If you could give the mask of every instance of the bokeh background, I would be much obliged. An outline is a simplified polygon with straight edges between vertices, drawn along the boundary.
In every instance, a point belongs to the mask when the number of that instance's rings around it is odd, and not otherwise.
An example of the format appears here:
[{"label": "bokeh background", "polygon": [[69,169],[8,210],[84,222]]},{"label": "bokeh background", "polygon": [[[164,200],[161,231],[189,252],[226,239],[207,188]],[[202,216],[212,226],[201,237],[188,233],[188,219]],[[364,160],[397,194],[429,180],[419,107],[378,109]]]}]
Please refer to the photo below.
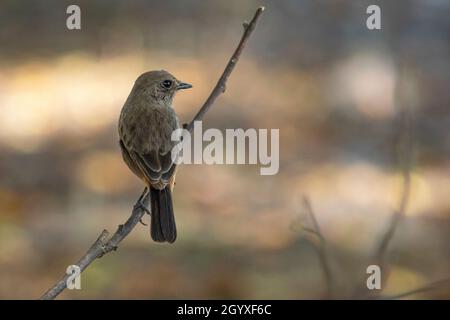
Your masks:
[{"label": "bokeh background", "polygon": [[[308,196],[325,240],[332,275],[332,298],[365,297],[367,290],[354,290],[365,285],[366,269],[405,192],[409,195],[408,205],[385,254],[390,273],[383,290],[384,296],[396,295],[450,277],[450,89],[450,2],[442,0],[379,1],[297,0],[265,1],[136,1],[0,1],[0,298],[35,299],[41,295],[82,255],[105,227],[112,232],[126,219],[143,186],[121,161],[116,124],[119,113],[136,77],[144,71],[164,68],[195,87],[176,96],[175,107],[182,122],[190,121],[214,85],[241,36],[243,21],[251,18],[258,4],[268,7],[228,83],[227,90],[204,118],[204,127],[229,128],[280,128],[280,172],[274,176],[259,176],[259,165],[185,165],[179,169],[174,197],[179,237],[173,246],[152,243],[147,227],[139,225],[121,244],[119,250],[96,261],[81,275],[82,290],[67,290],[59,297],[68,299],[125,298],[210,298],[317,299],[330,297],[317,250],[320,241],[305,231],[312,223],[301,197]],[[382,31],[371,31],[366,28],[366,7],[372,3],[382,6]],[[66,6],[77,3],[82,9],[82,30],[69,31],[66,27]],[[408,298],[450,298],[450,288],[443,286]],[[410,191],[404,191],[404,163],[410,163]],[[406,130],[413,148],[401,147]],[[410,119],[405,130],[402,119]]]}]

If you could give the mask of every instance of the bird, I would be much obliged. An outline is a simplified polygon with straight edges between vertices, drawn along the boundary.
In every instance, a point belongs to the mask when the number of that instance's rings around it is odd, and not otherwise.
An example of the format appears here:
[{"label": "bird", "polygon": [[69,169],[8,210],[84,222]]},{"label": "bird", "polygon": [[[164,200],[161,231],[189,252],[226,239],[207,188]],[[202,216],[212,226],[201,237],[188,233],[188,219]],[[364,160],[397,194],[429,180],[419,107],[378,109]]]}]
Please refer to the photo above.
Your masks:
[{"label": "bird", "polygon": [[157,242],[165,242],[172,243],[176,240],[177,234],[173,205],[172,195],[177,167],[172,158],[172,149],[177,142],[171,139],[172,132],[180,128],[179,120],[173,107],[173,98],[179,90],[192,88],[191,84],[179,80],[165,70],[156,70],[143,73],[137,79],[121,111],[118,123],[119,142],[123,160],[131,171],[146,184],[150,193],[151,210],[144,208],[151,215],[150,226],[150,234],[152,239]]}]

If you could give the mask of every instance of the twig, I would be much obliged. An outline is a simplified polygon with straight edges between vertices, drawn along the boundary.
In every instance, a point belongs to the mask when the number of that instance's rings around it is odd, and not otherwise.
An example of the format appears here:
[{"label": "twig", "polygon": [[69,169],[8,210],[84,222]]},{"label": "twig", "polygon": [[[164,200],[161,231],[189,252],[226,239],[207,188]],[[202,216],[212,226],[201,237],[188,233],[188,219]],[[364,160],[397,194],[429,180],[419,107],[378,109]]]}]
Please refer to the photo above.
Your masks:
[{"label": "twig", "polygon": [[[86,253],[76,264],[80,269],[81,272],[85,270],[96,258],[100,258],[105,254],[111,251],[116,250],[118,245],[133,229],[143,216],[145,212],[141,205],[135,205],[129,218],[123,225],[119,225],[117,230],[111,238],[107,241],[109,234],[108,230],[103,230],[98,238]],[[66,274],[50,289],[40,298],[44,300],[49,300],[53,299],[63,291],[67,286],[67,281],[70,275]],[[145,205],[149,203],[150,195],[146,187],[136,203],[142,203]]]},{"label": "twig", "polygon": [[443,287],[450,287],[450,278],[440,280],[429,284],[425,286],[409,291],[401,293],[400,294],[386,297],[381,298],[383,299],[399,299],[416,294],[421,293],[437,290]]},{"label": "twig", "polygon": [[327,245],[326,240],[321,231],[309,199],[305,196],[303,199],[303,205],[306,211],[309,215],[313,223],[314,229],[309,227],[303,226],[303,230],[313,234],[317,236],[320,243],[316,246],[319,259],[322,269],[326,285],[328,298],[331,298],[333,294],[333,279],[330,264],[327,253]]},{"label": "twig", "polygon": [[200,121],[215,101],[219,95],[225,92],[226,87],[226,83],[230,75],[238,61],[243,50],[250,36],[254,30],[259,19],[265,8],[261,5],[256,11],[250,23],[244,23],[244,33],[237,47],[229,61],[224,71],[210,95],[189,125],[185,128],[190,132],[192,131],[195,121]]},{"label": "twig", "polygon": [[[388,247],[394,235],[399,223],[406,214],[407,206],[409,201],[411,185],[411,170],[413,154],[412,121],[412,111],[408,108],[402,108],[400,115],[399,137],[398,152],[399,162],[402,172],[403,181],[402,182],[402,190],[398,209],[394,212],[390,222],[386,230],[380,239],[374,251],[374,254],[371,260],[375,264],[379,266],[382,271],[381,284],[381,289],[372,292],[368,292],[364,297],[377,298],[382,292],[389,277],[389,271],[386,262],[386,256]],[[360,285],[366,282],[362,280],[354,291],[354,296],[355,298],[367,291],[366,285]]]},{"label": "twig", "polygon": [[410,172],[412,164],[412,155],[413,151],[412,140],[412,123],[411,114],[408,109],[404,109],[402,113],[403,119],[400,130],[403,136],[404,137],[400,137],[400,141],[403,140],[403,146],[400,142],[399,151],[399,160],[402,171],[403,180],[402,185],[402,192],[398,209],[394,214],[392,218],[389,226],[384,234],[381,238],[378,246],[375,252],[375,262],[383,271],[383,275],[381,278],[381,290],[377,290],[375,296],[379,295],[382,291],[389,277],[389,271],[386,266],[386,256],[388,247],[394,235],[398,225],[405,215],[410,195],[411,183],[411,176]]},{"label": "twig", "polygon": [[409,112],[404,111],[404,122],[403,126],[404,134],[404,148],[403,153],[404,158],[400,159],[402,170],[403,181],[402,192],[398,209],[392,218],[390,225],[383,237],[382,237],[375,255],[379,261],[384,261],[387,248],[395,232],[397,226],[402,217],[405,215],[410,194],[411,177],[410,173],[412,153],[412,129],[411,116]]},{"label": "twig", "polygon": [[[108,230],[103,230],[98,238],[83,257],[76,264],[80,269],[81,273],[84,270],[96,259],[111,251],[116,250],[120,242],[129,234],[144,215],[145,211],[142,207],[141,202],[148,203],[150,197],[146,187],[134,208],[131,215],[123,225],[119,225],[118,229],[108,241],[106,241],[109,235]],[[210,95],[201,108],[186,128],[192,132],[194,121],[200,121],[213,104],[219,95],[225,91],[226,83],[228,78],[236,65],[243,50],[250,36],[254,30],[261,15],[265,7],[259,7],[256,11],[250,23],[243,26],[245,29],[242,37],[237,47],[229,61],[222,75]],[[70,275],[66,275],[51,288],[40,298],[46,300],[53,299],[61,293],[67,286],[67,281]]]}]

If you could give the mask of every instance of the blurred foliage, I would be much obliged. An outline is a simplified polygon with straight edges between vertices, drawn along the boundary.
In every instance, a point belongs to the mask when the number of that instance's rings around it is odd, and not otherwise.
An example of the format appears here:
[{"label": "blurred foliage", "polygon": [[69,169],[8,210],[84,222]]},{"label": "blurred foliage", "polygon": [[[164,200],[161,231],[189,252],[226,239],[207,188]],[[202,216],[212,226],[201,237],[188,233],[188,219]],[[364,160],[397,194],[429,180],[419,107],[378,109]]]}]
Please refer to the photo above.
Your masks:
[{"label": "blurred foliage", "polygon": [[[414,163],[409,206],[387,253],[392,271],[386,294],[396,294],[450,276],[450,135],[449,89],[450,79],[450,5],[447,1],[330,1],[318,0],[246,1],[136,1],[77,1],[82,10],[82,30],[69,32],[65,26],[67,1],[21,1],[3,0],[0,4],[0,238],[0,298],[37,298],[86,250],[103,228],[113,230],[128,217],[142,186],[121,161],[115,122],[136,77],[144,71],[165,68],[182,80],[192,83],[195,89],[178,94],[174,105],[183,123],[190,120],[209,93],[241,35],[243,20],[250,17],[257,5],[264,4],[268,9],[231,77],[225,93],[204,119],[204,127],[231,128],[280,128],[280,173],[275,176],[260,176],[257,166],[193,165],[180,167],[174,196],[179,238],[174,245],[157,245],[150,240],[148,228],[139,225],[115,252],[94,263],[82,276],[82,291],[64,291],[63,298],[320,298],[325,296],[325,286],[316,252],[296,225],[303,220],[302,195],[310,195],[323,233],[329,243],[338,296],[345,297],[366,273],[367,260],[397,206],[401,190],[401,171],[397,165],[399,109],[408,107],[414,115]],[[368,31],[365,25],[366,7],[373,2],[382,7],[382,31]],[[448,288],[412,297],[450,298]]]}]

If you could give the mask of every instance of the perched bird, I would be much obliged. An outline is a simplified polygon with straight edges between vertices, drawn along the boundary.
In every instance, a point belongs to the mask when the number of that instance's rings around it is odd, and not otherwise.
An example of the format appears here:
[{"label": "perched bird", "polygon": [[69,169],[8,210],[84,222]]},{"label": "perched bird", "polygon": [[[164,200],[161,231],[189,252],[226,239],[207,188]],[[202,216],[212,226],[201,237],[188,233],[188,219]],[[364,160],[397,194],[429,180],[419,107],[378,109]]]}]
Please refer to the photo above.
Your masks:
[{"label": "perched bird", "polygon": [[173,98],[178,90],[191,88],[192,85],[180,81],[168,72],[163,70],[146,72],[138,77],[121,111],[118,128],[123,159],[133,173],[143,180],[150,190],[151,204],[151,236],[154,241],[174,243],[177,235],[172,200],[172,195],[175,179],[176,165],[171,158],[171,151],[176,143],[171,140],[172,132],[180,127],[178,119],[172,105]]}]

